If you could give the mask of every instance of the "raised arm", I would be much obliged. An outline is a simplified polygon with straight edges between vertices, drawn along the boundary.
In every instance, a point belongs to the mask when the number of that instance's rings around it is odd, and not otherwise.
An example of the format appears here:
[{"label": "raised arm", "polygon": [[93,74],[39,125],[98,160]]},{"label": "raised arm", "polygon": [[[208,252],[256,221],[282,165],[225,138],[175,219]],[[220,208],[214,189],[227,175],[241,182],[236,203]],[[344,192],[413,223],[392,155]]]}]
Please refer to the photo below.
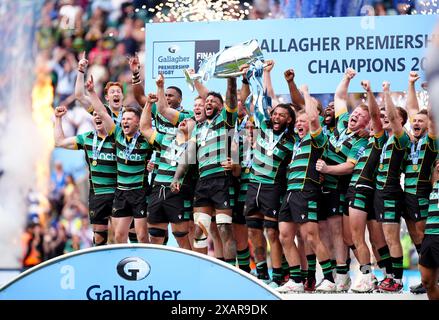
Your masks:
[{"label": "raised arm", "polygon": [[[247,78],[247,74],[249,67],[248,63],[240,66],[240,71],[244,72],[243,73],[242,78],[242,84],[240,92],[240,98],[242,103],[245,103],[247,99],[250,95],[251,94],[250,90],[250,86]],[[254,110],[254,106],[247,106],[246,104],[247,114],[253,114]]]},{"label": "raised arm", "polygon": [[388,82],[383,82],[383,91],[385,102],[386,114],[392,128],[393,134],[398,137],[402,136],[403,130],[403,126],[397,116],[397,112],[396,108],[393,103],[391,96],[390,89],[390,83]]},{"label": "raised arm", "polygon": [[272,105],[276,106],[279,103],[276,96],[272,83],[271,76],[271,72],[274,66],[275,65],[274,60],[266,60],[264,64],[265,66],[263,74],[263,84],[268,96],[270,97],[272,101]]},{"label": "raised arm", "polygon": [[368,80],[362,80],[361,84],[363,88],[366,92],[367,96],[368,107],[370,115],[372,122],[372,127],[375,133],[377,133],[381,132],[383,128],[382,123],[380,117],[380,111],[374,95],[371,89],[370,81]]},{"label": "raised arm", "polygon": [[352,68],[348,68],[345,72],[345,73],[335,92],[334,99],[335,116],[337,118],[342,114],[348,111],[347,106],[348,90],[350,82],[355,76],[356,75],[356,71]]},{"label": "raised arm", "polygon": [[303,97],[298,89],[294,80],[295,74],[294,70],[293,69],[289,69],[284,72],[285,81],[286,79],[288,86],[288,87],[290,94],[291,100],[293,104],[301,108],[305,107],[305,101]]},{"label": "raised arm", "polygon": [[77,149],[76,138],[75,136],[66,138],[63,131],[62,124],[62,118],[67,112],[67,108],[64,106],[59,106],[55,108],[55,120],[54,133],[55,147],[59,147],[71,150],[75,150]]},{"label": "raised arm", "polygon": [[99,98],[97,94],[94,89],[94,84],[92,74],[89,79],[86,83],[86,88],[91,100],[94,111],[96,112],[103,122],[105,130],[108,132],[112,132],[114,128],[115,125],[112,119],[109,115],[105,107]]},{"label": "raised arm", "polygon": [[240,92],[240,97],[242,102],[244,103],[249,95],[250,95],[250,86],[246,75],[249,67],[249,65],[247,64],[240,66],[240,71],[242,71],[243,72],[242,77],[242,84]]},{"label": "raised arm", "polygon": [[147,98],[144,93],[144,88],[141,81],[140,74],[140,64],[139,59],[137,54],[136,52],[134,56],[129,58],[128,61],[130,69],[132,73],[132,79],[133,93],[136,100],[140,106],[144,106],[146,104]]},{"label": "raised arm", "polygon": [[141,117],[140,120],[140,131],[144,137],[148,140],[153,136],[155,131],[152,126],[152,119],[151,112],[152,104],[156,102],[157,102],[157,95],[152,93],[150,93],[147,97],[147,101],[142,111]]},{"label": "raised arm", "polygon": [[227,82],[226,99],[226,105],[230,108],[235,110],[238,106],[237,93],[237,89],[236,78],[227,78]]},{"label": "raised arm", "polygon": [[411,71],[409,75],[407,96],[406,109],[407,110],[410,122],[411,122],[414,117],[419,111],[419,105],[416,93],[415,84],[416,82],[420,77],[417,72],[413,71]]},{"label": "raised arm", "polygon": [[157,97],[158,101],[157,102],[158,112],[170,122],[174,125],[176,125],[178,121],[180,112],[170,107],[169,106],[165,95],[164,82],[164,76],[161,74],[159,74],[156,80],[157,90]]},{"label": "raised arm", "polygon": [[303,95],[305,102],[305,110],[308,116],[310,127],[311,134],[312,133],[318,132],[321,128],[318,109],[317,107],[318,103],[316,99],[312,97],[309,93],[309,90],[307,85],[302,85],[300,89],[300,90],[303,94]]},{"label": "raised arm", "polygon": [[84,108],[89,109],[92,104],[91,100],[85,93],[85,88],[84,90],[85,82],[85,73],[87,69],[88,63],[85,52],[83,52],[83,53],[80,60],[78,64],[78,70],[75,85],[75,99],[79,101],[79,102]]}]

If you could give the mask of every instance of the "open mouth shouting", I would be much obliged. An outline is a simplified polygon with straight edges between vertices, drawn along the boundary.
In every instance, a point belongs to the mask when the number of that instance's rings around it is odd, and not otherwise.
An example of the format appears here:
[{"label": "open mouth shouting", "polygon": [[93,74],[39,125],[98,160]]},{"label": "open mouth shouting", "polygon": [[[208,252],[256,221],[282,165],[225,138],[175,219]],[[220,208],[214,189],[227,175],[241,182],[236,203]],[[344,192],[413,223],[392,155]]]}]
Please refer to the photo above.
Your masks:
[{"label": "open mouth shouting", "polygon": [[114,96],[112,100],[114,108],[115,107],[120,107],[122,103],[122,101],[120,97],[118,96]]},{"label": "open mouth shouting", "polygon": [[422,135],[422,131],[423,131],[421,127],[420,126],[415,124],[413,127],[413,132],[415,137],[418,137]]},{"label": "open mouth shouting", "polygon": [[276,131],[280,131],[282,127],[282,125],[278,120],[274,120],[272,121],[273,125],[273,130]]},{"label": "open mouth shouting", "polygon": [[301,139],[305,134],[305,129],[302,127],[297,127],[296,130],[297,128],[297,133]]}]

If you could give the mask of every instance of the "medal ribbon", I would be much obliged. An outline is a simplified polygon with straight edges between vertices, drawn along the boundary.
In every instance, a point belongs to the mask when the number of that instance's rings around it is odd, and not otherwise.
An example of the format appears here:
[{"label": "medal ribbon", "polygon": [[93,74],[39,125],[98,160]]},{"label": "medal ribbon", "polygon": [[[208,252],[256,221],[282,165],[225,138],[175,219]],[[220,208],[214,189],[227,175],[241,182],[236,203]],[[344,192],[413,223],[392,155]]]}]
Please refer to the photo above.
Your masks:
[{"label": "medal ribbon", "polygon": [[383,164],[384,159],[385,155],[385,153],[389,144],[390,138],[389,138],[384,145],[380,155],[380,164]]},{"label": "medal ribbon", "polygon": [[293,149],[292,161],[294,160],[298,150],[300,149],[301,144],[303,140],[303,138],[299,141],[295,142]]},{"label": "medal ribbon", "polygon": [[99,144],[100,145],[97,145],[97,141],[98,137],[97,131],[94,131],[93,143],[92,148],[92,159],[96,162],[99,156],[99,155],[104,143],[107,136],[104,137]]},{"label": "medal ribbon", "polygon": [[248,120],[248,115],[246,115],[241,122],[241,123],[238,127],[238,122],[237,120],[235,124],[234,137],[234,141],[237,143],[239,143],[241,136],[241,134],[240,134],[245,127]]},{"label": "medal ribbon", "polygon": [[272,152],[273,152],[274,149],[283,136],[285,134],[288,132],[288,128],[286,128],[278,137],[275,141],[274,136],[274,134],[272,129],[268,129],[269,137],[270,142],[269,140],[268,150]]},{"label": "medal ribbon", "polygon": [[253,162],[252,152],[252,148],[251,144],[249,144],[247,150],[246,148],[246,152],[244,162],[244,167],[249,168],[252,166]]},{"label": "medal ribbon", "polygon": [[124,143],[126,147],[124,151],[125,159],[127,162],[129,159],[129,157],[134,149],[137,139],[140,135],[140,133],[141,132],[137,131],[131,141],[127,147],[126,143],[126,139],[124,139]]},{"label": "medal ribbon", "polygon": [[186,149],[188,144],[188,142],[186,142],[179,146],[180,145],[177,145],[175,138],[170,146],[171,162],[175,161],[179,161],[178,160]]},{"label": "medal ribbon", "polygon": [[341,147],[346,140],[347,140],[355,134],[355,132],[351,132],[348,136],[346,133],[347,131],[347,127],[345,130],[343,130],[336,142],[335,145],[336,148],[341,148]]},{"label": "medal ribbon", "polygon": [[206,141],[208,132],[211,124],[215,122],[216,118],[220,115],[220,112],[218,112],[212,119],[210,123],[206,120],[205,120],[201,129],[200,138],[200,140],[205,142]]},{"label": "medal ribbon", "polygon": [[413,165],[417,165],[419,160],[420,151],[422,147],[423,141],[425,137],[425,135],[418,140],[415,152],[415,144],[417,143],[412,143],[411,146],[411,153],[412,163]]}]

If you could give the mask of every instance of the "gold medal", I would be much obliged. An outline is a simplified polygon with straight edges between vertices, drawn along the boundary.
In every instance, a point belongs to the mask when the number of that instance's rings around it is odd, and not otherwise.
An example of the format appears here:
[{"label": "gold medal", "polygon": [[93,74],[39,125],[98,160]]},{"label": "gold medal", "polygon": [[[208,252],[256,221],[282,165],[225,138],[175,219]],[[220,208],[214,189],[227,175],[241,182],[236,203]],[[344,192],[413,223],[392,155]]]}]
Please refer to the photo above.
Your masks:
[{"label": "gold medal", "polygon": [[414,171],[417,171],[418,169],[418,165],[417,164],[413,164],[413,167],[412,167]]},{"label": "gold medal", "polygon": [[247,175],[250,171],[250,168],[247,167],[245,170],[245,172]]},{"label": "gold medal", "polygon": [[125,159],[125,164],[129,163],[128,162],[128,159]]},{"label": "gold medal", "polygon": [[97,161],[95,160],[92,161],[92,166],[97,166]]},{"label": "gold medal", "polygon": [[340,152],[340,148],[338,146],[336,149],[335,147],[335,152],[338,153]]},{"label": "gold medal", "polygon": [[379,167],[380,171],[381,170],[384,168],[384,164],[380,164]]}]

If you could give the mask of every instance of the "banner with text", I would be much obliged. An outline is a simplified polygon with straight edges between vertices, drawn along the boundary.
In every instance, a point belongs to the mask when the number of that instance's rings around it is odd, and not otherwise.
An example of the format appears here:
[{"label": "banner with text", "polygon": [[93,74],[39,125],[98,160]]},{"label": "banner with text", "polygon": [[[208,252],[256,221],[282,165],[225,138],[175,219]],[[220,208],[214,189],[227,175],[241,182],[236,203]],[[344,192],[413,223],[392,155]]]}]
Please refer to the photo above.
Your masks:
[{"label": "banner with text", "polygon": [[0,288],[0,300],[174,300],[280,300],[280,295],[251,275],[214,258],[187,250],[155,245],[132,244],[130,245],[111,245],[82,250],[50,260],[25,272],[9,283]]},{"label": "banner with text", "polygon": [[[425,63],[424,56],[437,15],[406,15],[406,16],[323,18],[237,21],[233,22],[159,23],[146,25],[146,51],[145,72],[146,92],[156,91],[154,80],[159,73],[163,73],[167,79],[166,84],[179,86],[183,90],[185,98],[189,95],[193,98],[196,94],[189,94],[182,69],[193,68],[197,71],[201,62],[226,47],[241,43],[251,39],[257,39],[265,59],[275,59],[272,79],[276,94],[288,94],[288,89],[282,73],[289,68],[295,69],[297,84],[308,83],[311,93],[333,93],[345,69],[352,66],[358,73],[357,80],[353,82],[350,89],[353,92],[361,92],[360,79],[370,79],[373,90],[380,91],[382,80],[390,81],[392,90],[397,91],[406,90],[409,70],[417,71],[423,74]],[[225,93],[226,83],[225,79],[212,79],[207,84],[208,88]],[[191,103],[186,99],[186,105]]]}]

